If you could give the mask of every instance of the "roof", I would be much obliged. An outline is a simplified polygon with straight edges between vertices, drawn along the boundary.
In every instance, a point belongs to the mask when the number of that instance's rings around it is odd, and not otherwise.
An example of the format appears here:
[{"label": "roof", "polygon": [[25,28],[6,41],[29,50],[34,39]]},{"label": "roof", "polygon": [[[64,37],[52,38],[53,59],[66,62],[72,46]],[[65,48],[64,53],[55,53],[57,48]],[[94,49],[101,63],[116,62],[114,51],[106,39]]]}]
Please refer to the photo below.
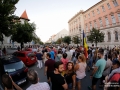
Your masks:
[{"label": "roof", "polygon": [[21,16],[20,15],[20,19],[24,19],[29,21],[26,10],[25,10]]}]

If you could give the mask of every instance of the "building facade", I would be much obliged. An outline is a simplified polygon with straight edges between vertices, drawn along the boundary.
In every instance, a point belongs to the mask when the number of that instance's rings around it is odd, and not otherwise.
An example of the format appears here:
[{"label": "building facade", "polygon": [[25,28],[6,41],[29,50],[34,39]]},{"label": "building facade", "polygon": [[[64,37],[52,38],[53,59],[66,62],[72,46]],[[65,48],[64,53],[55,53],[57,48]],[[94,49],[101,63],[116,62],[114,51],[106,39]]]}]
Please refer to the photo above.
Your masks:
[{"label": "building facade", "polygon": [[55,42],[60,38],[64,38],[65,36],[69,36],[69,31],[65,29],[64,29],[60,31],[56,34],[51,36],[47,42],[50,43],[54,43]]},{"label": "building facade", "polygon": [[55,42],[60,38],[64,38],[64,37],[69,35],[69,31],[65,29],[64,29],[60,31],[55,35],[54,39],[53,37],[53,41],[55,41]]},{"label": "building facade", "polygon": [[86,35],[89,35],[90,30],[94,27],[94,28],[98,29],[105,34],[104,42],[100,43],[99,42],[99,46],[109,46],[113,47],[115,45],[120,45],[120,0],[101,0],[101,1],[91,7],[85,11],[81,11],[74,16],[68,21],[69,27],[70,36],[72,37],[78,34],[79,34],[80,37],[81,34],[83,29],[86,33]]}]

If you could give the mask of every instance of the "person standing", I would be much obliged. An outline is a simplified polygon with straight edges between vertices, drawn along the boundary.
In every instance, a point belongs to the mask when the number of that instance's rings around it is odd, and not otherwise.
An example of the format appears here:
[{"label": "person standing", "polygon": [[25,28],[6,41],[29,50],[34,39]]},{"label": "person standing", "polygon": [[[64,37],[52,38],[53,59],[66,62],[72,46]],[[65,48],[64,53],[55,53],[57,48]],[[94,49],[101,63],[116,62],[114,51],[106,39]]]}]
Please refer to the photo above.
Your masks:
[{"label": "person standing", "polygon": [[50,53],[47,53],[46,56],[47,60],[48,59],[45,63],[45,75],[47,75],[48,82],[50,85],[50,75],[53,70],[54,72],[54,67],[55,61],[50,58],[51,57]]},{"label": "person standing", "polygon": [[37,59],[38,63],[37,67],[41,69],[43,66],[42,59],[43,55],[40,51],[39,48],[36,54]]},{"label": "person standing", "polygon": [[[27,74],[28,80],[33,84],[29,86],[26,90],[50,90],[50,88],[48,84],[46,82],[40,83],[39,80],[37,71],[33,70],[35,69],[30,69]],[[18,88],[17,90],[19,90]]]},{"label": "person standing", "polygon": [[86,75],[85,71],[87,66],[86,62],[86,58],[85,58],[84,54],[82,54],[78,56],[78,61],[76,61],[76,64],[74,70],[75,68],[76,74],[76,81],[78,90],[81,90],[81,81]]},{"label": "person standing", "polygon": [[68,62],[66,66],[66,72],[64,76],[66,81],[68,85],[68,89],[71,90],[75,90],[76,84],[76,74],[74,70],[74,66],[73,62]]},{"label": "person standing", "polygon": [[55,61],[54,67],[54,71],[51,73],[50,78],[50,79],[52,83],[52,90],[67,90],[68,88],[68,86],[64,78],[61,74],[63,72],[64,68],[63,63],[60,61],[56,62]]},{"label": "person standing", "polygon": [[91,79],[92,77],[92,89],[90,86],[89,89],[96,90],[96,84],[100,78],[101,78],[106,65],[106,60],[104,58],[104,50],[103,49],[99,49],[98,52],[98,57],[99,59],[96,63],[92,73],[90,76]]},{"label": "person standing", "polygon": [[2,77],[2,82],[5,88],[4,90],[16,90],[14,89],[19,90],[24,90],[18,86],[12,79],[8,74],[3,74]]},{"label": "person standing", "polygon": [[68,62],[67,55],[66,53],[63,53],[63,58],[61,58],[61,60],[64,66],[64,70],[62,74],[64,77],[64,75],[66,71],[66,66]]},{"label": "person standing", "polygon": [[51,59],[54,60],[55,60],[55,54],[53,50],[53,47],[51,47],[50,52],[49,52],[51,56]]},{"label": "person standing", "polygon": [[5,45],[3,49],[4,50],[2,50],[4,54],[5,56],[6,54],[6,50]]}]

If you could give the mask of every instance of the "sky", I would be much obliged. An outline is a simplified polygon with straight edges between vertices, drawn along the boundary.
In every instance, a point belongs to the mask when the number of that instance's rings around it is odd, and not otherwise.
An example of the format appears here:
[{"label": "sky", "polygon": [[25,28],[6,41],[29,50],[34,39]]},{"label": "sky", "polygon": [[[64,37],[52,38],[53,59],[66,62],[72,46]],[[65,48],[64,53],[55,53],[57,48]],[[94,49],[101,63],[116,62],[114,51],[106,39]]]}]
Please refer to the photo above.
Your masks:
[{"label": "sky", "polygon": [[16,8],[15,14],[18,16],[21,16],[24,11],[26,10],[28,17],[29,18],[31,23],[34,22],[36,25],[36,30],[35,32],[40,39],[44,42],[46,42],[52,35],[56,34],[62,30],[65,29],[69,30],[68,29],[68,22],[70,19],[71,18],[81,10],[86,10],[101,0],[19,0],[19,1],[16,5],[17,10]]}]

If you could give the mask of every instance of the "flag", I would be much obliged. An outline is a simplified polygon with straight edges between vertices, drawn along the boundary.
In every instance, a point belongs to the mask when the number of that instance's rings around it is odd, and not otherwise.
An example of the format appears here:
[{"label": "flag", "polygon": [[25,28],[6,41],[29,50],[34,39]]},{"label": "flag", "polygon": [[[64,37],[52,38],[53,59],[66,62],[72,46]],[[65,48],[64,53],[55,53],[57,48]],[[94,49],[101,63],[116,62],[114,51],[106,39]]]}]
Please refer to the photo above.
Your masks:
[{"label": "flag", "polygon": [[85,57],[88,58],[88,46],[86,41],[86,37],[83,29],[83,44]]}]

